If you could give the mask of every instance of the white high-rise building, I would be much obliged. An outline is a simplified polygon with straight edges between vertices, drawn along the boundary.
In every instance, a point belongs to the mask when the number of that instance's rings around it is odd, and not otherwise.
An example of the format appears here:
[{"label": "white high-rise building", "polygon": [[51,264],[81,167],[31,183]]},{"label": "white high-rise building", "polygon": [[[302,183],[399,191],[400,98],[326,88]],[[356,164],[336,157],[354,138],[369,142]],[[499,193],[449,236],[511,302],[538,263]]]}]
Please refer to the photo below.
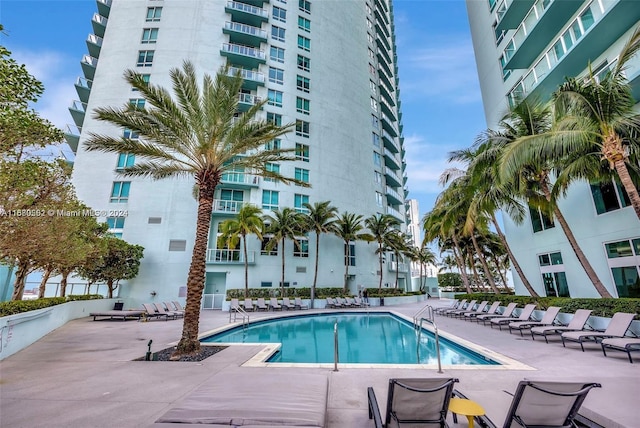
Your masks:
[{"label": "white high-rise building", "polygon": [[[304,212],[303,203],[329,201],[342,212],[353,212],[367,217],[380,212],[397,217],[405,231],[405,169],[392,5],[390,0],[342,1],[310,0],[249,0],[235,1],[163,0],[97,0],[98,10],[92,21],[94,32],[87,39],[88,53],[81,62],[84,75],[76,84],[79,100],[69,109],[79,130],[66,135],[76,154],[73,179],[79,197],[93,208],[108,213],[100,219],[108,222],[112,232],[145,248],[140,275],[120,288],[120,296],[146,302],[153,291],[160,300],[179,297],[184,290],[195,233],[196,201],[192,195],[193,179],[154,180],[118,176],[118,169],[139,161],[129,156],[84,151],[83,144],[91,132],[133,137],[129,131],[94,119],[91,112],[96,108],[144,102],[122,77],[127,68],[146,75],[150,82],[170,89],[169,71],[189,59],[200,73],[215,74],[223,65],[231,65],[230,72],[240,71],[245,80],[239,102],[241,111],[261,99],[269,99],[262,117],[281,123],[296,122],[295,131],[274,142],[285,148],[296,148],[297,161],[272,166],[283,174],[310,183],[310,188],[274,183],[241,170],[226,174],[216,191],[206,272],[205,307],[220,307],[226,289],[244,288],[242,252],[215,249],[219,223],[234,216],[242,204],[253,203],[267,212],[289,206]],[[313,281],[315,238],[313,233],[300,239],[300,247],[288,241],[284,247],[267,253],[258,238],[249,238],[250,287],[278,288],[280,281],[281,251],[285,250],[286,264],[285,286],[309,287]],[[350,261],[349,286],[354,293],[358,286],[377,286],[381,273],[385,283],[393,281],[398,264],[388,263],[379,273],[374,245],[355,241]],[[318,286],[342,287],[344,281],[345,251],[343,242],[333,235],[322,235]],[[408,283],[408,272],[400,272],[401,286]]]},{"label": "white high-rise building", "polygon": [[[495,128],[510,106],[519,99],[547,100],[566,77],[584,76],[590,67],[597,74],[603,76],[615,63],[623,45],[640,24],[640,3],[635,0],[466,0],[488,128]],[[574,184],[559,205],[582,249],[602,282],[614,297],[640,297],[640,224],[622,187],[614,182],[593,183],[579,182]],[[580,297],[599,297],[574,253],[560,226],[531,209],[522,225],[516,225],[507,215],[503,216],[507,239],[527,278],[540,295]],[[628,64],[626,75],[632,86],[635,99],[640,101],[640,55],[636,55]],[[513,274],[517,294],[527,294],[518,275]]]}]

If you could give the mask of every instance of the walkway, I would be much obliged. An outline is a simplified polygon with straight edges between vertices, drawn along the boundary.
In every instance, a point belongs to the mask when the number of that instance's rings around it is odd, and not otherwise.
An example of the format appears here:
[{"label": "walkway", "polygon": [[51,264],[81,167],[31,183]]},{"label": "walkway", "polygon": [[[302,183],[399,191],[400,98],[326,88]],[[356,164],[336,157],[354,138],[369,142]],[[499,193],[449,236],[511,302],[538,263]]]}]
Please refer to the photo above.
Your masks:
[{"label": "walkway", "polygon": [[[159,350],[180,337],[182,321],[125,322],[115,321],[94,322],[88,317],[71,322],[24,350],[0,362],[0,427],[145,427],[151,424],[176,402],[223,370],[232,370],[247,376],[257,375],[265,370],[295,379],[296,372],[326,373],[329,379],[328,428],[372,428],[367,412],[366,386],[374,386],[381,406],[385,406],[387,382],[390,377],[423,377],[437,375],[436,371],[398,368],[373,369],[361,368],[332,370],[313,368],[252,368],[239,366],[258,350],[255,346],[231,347],[200,363],[130,361],[144,355],[148,339],[153,339],[152,350]],[[590,392],[584,406],[588,410],[611,419],[604,424],[609,428],[639,426],[640,362],[631,365],[624,353],[612,352],[610,357],[604,358],[598,346],[592,346],[584,353],[574,346],[566,349],[558,342],[547,344],[461,320],[438,317],[438,328],[520,361],[536,370],[509,370],[481,368],[446,370],[444,375],[460,378],[457,388],[471,398],[480,402],[497,425],[501,425],[511,399],[503,390],[512,392],[521,379],[575,379],[600,382],[604,387]],[[228,312],[204,311],[201,317],[200,328],[202,332],[228,324]],[[423,304],[413,304],[386,308],[411,317]],[[256,314],[252,319],[272,314]],[[459,426],[465,426],[467,422],[460,420]],[[434,300],[434,305],[445,304]]]}]

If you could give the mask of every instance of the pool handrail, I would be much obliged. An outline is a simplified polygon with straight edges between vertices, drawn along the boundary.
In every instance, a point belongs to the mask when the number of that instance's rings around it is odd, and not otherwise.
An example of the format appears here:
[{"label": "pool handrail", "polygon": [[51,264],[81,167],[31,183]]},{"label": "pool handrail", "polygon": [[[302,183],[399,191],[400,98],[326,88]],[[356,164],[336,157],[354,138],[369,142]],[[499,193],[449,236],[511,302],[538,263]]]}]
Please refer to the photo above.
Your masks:
[{"label": "pool handrail", "polygon": [[432,321],[434,320],[434,314],[433,307],[429,304],[427,304],[418,311],[415,315],[414,313],[413,320],[414,327],[417,331],[418,327],[418,322],[420,318],[421,315],[426,311],[427,311],[427,316],[426,318]]},{"label": "pool handrail", "polygon": [[[436,350],[438,365],[438,373],[443,373],[441,366],[441,361],[439,341],[439,335],[437,326],[434,320],[428,318],[422,317],[420,320],[419,331],[418,333],[420,337],[423,328],[422,326],[423,322],[427,322],[433,326],[436,344]],[[419,336],[418,338],[418,346],[420,346]],[[431,309],[431,315],[433,318],[432,307]]]},{"label": "pool handrail", "polygon": [[338,328],[338,322],[336,321],[334,325],[334,369],[333,371],[337,372],[338,370],[339,353]]},{"label": "pool handrail", "polygon": [[233,322],[235,322],[238,313],[241,315],[242,319],[243,328],[248,327],[249,321],[249,315],[242,307],[238,305],[236,307],[235,305],[230,307],[229,316],[229,322],[231,322],[231,315],[233,311]]}]

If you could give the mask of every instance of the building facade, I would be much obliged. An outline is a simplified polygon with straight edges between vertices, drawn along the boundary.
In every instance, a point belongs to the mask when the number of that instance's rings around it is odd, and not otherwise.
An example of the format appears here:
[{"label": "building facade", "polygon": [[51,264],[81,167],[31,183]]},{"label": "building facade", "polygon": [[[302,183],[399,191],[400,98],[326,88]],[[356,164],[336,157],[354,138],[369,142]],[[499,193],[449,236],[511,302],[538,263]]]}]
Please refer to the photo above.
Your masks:
[{"label": "building facade", "polygon": [[[586,75],[590,66],[595,73],[604,75],[615,63],[622,47],[640,22],[640,7],[635,0],[467,0],[467,7],[488,128],[494,128],[517,99],[546,100],[566,78]],[[559,205],[580,245],[602,282],[614,297],[640,297],[640,223],[620,185],[614,183],[592,183],[580,182],[573,185]],[[523,224],[517,226],[507,215],[503,216],[507,239],[526,276],[539,294],[578,297],[599,297],[577,259],[561,228],[532,209]],[[636,55],[627,66],[626,75],[632,86],[635,99],[640,101],[640,55]],[[513,274],[517,294],[528,294],[518,276]]]},{"label": "building facade", "polygon": [[[67,139],[76,152],[73,179],[79,198],[96,210],[104,210],[111,231],[129,242],[146,247],[139,277],[120,288],[120,296],[140,301],[148,301],[153,291],[157,301],[183,295],[195,235],[196,201],[192,196],[193,180],[187,178],[159,180],[119,177],[118,169],[137,162],[133,157],[85,151],[82,144],[90,133],[108,133],[136,139],[129,131],[94,119],[91,112],[98,107],[145,103],[121,76],[127,68],[143,74],[151,83],[170,88],[169,71],[190,59],[200,74],[215,74],[222,66],[229,66],[229,73],[240,73],[245,80],[239,98],[239,113],[260,100],[268,99],[261,117],[279,123],[297,123],[294,131],[271,143],[295,150],[297,161],[269,166],[283,174],[310,183],[310,188],[272,182],[245,171],[228,172],[217,189],[211,223],[204,306],[220,307],[226,289],[244,288],[244,262],[240,250],[219,250],[216,245],[220,222],[234,217],[243,204],[255,204],[265,213],[288,206],[304,212],[303,203],[329,201],[342,212],[353,212],[367,217],[379,213],[391,214],[406,228],[404,197],[406,181],[392,7],[391,0],[375,0],[340,2],[320,0],[250,0],[232,1],[166,0],[100,0],[92,22],[94,33],[87,38],[88,53],[81,61],[84,76],[75,83],[79,98],[69,109],[76,125],[68,131]],[[283,247],[268,251],[256,237],[248,237],[249,287],[279,288],[281,273],[281,251],[286,251],[285,287],[309,287],[313,282],[315,235],[301,237],[298,247],[288,240]],[[346,262],[350,263],[349,286],[354,293],[358,286],[377,286],[381,274],[384,282],[391,282],[398,264],[390,263],[379,273],[374,245],[354,241],[351,260],[346,260],[344,243],[333,235],[322,235],[318,286],[342,286]],[[400,272],[404,282],[409,272]]]}]

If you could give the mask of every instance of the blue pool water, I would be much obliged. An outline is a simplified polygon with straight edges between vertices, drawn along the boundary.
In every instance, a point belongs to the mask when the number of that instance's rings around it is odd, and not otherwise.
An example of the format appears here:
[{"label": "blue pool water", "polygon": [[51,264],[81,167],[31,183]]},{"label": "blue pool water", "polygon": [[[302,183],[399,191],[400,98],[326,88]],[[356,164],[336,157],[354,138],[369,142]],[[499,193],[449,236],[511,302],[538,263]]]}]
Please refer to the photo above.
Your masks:
[{"label": "blue pool water", "polygon": [[[355,313],[351,312],[300,316],[257,322],[244,329],[240,326],[203,339],[202,342],[226,343],[282,343],[281,349],[268,362],[307,363],[334,363],[334,323],[338,321],[340,363],[403,364],[437,364],[434,335],[424,329],[419,339],[412,325],[403,319],[389,313]],[[498,363],[451,341],[440,338],[441,361],[443,365],[487,365]]]}]

